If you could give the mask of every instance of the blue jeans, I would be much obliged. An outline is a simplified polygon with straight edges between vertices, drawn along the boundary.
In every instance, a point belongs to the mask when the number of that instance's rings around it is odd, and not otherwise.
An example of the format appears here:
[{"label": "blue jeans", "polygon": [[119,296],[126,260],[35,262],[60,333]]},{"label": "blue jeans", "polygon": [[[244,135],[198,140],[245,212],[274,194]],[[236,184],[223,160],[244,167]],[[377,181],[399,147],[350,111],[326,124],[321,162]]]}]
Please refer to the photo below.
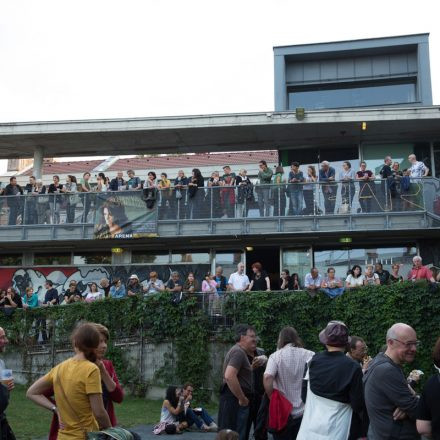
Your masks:
[{"label": "blue jeans", "polygon": [[189,427],[190,426],[196,423],[197,428],[201,429],[203,424],[204,424],[208,426],[215,421],[212,418],[204,408],[202,408],[202,411],[200,415],[196,414],[193,409],[189,407],[186,412],[185,417]]},{"label": "blue jeans", "polygon": [[343,294],[345,290],[345,288],[343,287],[337,287],[333,288],[326,288],[320,289],[323,291],[331,298],[334,298]]},{"label": "blue jeans", "polygon": [[293,214],[294,215],[298,215],[301,213],[303,206],[303,192],[301,191],[295,191],[297,192],[292,192],[290,193],[290,197]]},{"label": "blue jeans", "polygon": [[247,426],[249,415],[250,408],[249,405],[245,407],[238,405],[237,416],[237,425],[236,430],[239,435],[239,440],[248,440],[247,437]]}]

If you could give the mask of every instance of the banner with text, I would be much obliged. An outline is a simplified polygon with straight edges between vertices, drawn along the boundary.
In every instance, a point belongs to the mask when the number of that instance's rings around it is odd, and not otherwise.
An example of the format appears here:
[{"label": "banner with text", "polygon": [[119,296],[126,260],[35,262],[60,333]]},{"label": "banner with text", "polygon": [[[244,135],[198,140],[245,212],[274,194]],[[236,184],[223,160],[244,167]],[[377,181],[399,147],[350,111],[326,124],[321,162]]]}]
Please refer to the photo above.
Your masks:
[{"label": "banner with text", "polygon": [[153,236],[157,236],[157,205],[149,199],[146,199],[143,191],[119,191],[117,192],[98,193],[96,196],[96,211],[94,235],[96,239],[127,239]]}]

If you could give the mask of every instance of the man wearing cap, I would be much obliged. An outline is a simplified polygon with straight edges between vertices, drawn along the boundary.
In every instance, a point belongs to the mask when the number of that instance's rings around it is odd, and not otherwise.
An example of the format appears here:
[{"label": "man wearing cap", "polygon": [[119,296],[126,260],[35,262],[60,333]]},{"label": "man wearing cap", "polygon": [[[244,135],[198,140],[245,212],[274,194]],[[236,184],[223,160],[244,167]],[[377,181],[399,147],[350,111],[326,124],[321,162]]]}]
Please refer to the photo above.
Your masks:
[{"label": "man wearing cap", "polygon": [[350,340],[347,327],[342,321],[331,321],[319,335],[320,342],[325,345],[327,350],[316,354],[309,363],[303,384],[303,400],[305,404],[303,419],[297,438],[299,440],[321,439],[336,440],[345,440],[350,437],[359,438],[356,433],[350,433],[351,421],[353,412],[360,413],[364,410],[364,402],[362,384],[362,371],[360,365],[344,355],[346,347]]},{"label": "man wearing cap", "polygon": [[413,328],[403,323],[395,323],[387,332],[386,336],[387,350],[383,353],[379,353],[372,361],[364,377],[365,398],[370,422],[368,433],[368,439],[375,440],[396,439],[407,440],[420,438],[416,428],[417,407],[419,399],[409,387],[402,368],[402,364],[413,362],[419,342]]},{"label": "man wearing cap", "polygon": [[143,292],[143,288],[141,284],[139,283],[139,279],[137,275],[136,274],[132,274],[129,279],[128,281],[127,288],[127,295],[132,297],[135,296],[139,295]]}]

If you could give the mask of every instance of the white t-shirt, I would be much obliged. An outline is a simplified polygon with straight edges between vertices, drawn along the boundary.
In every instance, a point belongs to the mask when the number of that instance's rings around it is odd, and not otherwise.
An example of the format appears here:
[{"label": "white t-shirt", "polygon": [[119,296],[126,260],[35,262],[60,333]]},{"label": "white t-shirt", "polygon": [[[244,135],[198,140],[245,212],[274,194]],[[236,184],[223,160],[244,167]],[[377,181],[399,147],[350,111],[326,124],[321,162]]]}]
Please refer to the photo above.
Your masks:
[{"label": "white t-shirt", "polygon": [[365,278],[364,279],[364,275],[360,275],[359,277],[355,278],[353,275],[349,274],[346,279],[346,282],[349,283],[350,287],[353,287],[362,286]]},{"label": "white t-shirt", "polygon": [[239,291],[243,291],[249,286],[250,282],[248,276],[244,273],[240,275],[238,272],[236,272],[232,274],[231,273],[228,283],[229,284],[233,286],[233,290]]},{"label": "white t-shirt", "polygon": [[367,283],[372,285],[376,284],[376,280],[380,279],[377,273],[373,273],[369,278],[367,275],[364,275],[364,278]]}]

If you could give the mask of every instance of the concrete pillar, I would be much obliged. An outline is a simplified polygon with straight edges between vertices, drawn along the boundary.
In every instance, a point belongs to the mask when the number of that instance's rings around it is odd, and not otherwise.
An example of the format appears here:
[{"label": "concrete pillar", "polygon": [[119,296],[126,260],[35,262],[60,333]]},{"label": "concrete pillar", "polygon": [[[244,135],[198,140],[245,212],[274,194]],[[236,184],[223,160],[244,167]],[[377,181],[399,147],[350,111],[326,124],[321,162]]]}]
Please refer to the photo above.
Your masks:
[{"label": "concrete pillar", "polygon": [[34,175],[36,179],[42,179],[43,171],[44,148],[45,147],[39,146],[38,145],[35,149],[34,153],[33,174]]}]

